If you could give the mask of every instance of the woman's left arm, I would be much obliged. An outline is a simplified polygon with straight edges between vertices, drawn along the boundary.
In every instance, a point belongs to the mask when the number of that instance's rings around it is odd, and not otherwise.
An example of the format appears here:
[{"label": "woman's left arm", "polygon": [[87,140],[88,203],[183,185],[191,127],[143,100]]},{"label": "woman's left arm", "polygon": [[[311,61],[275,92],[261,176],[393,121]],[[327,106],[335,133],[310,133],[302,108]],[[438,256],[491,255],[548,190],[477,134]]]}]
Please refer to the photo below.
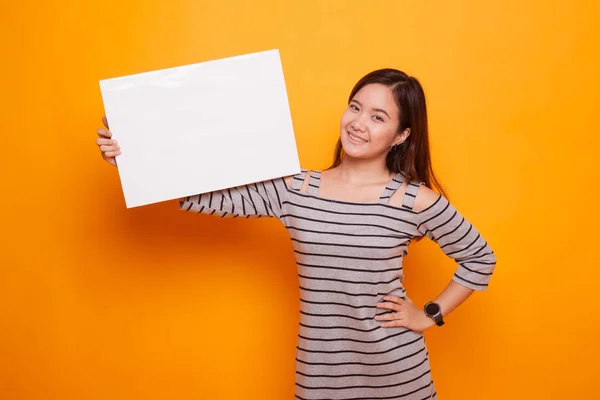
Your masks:
[{"label": "woman's left arm", "polygon": [[[439,304],[443,318],[447,316],[461,304],[476,290],[486,290],[496,265],[496,255],[483,237],[472,224],[467,221],[445,197],[422,185],[415,200],[415,210],[419,215],[417,229],[422,236],[426,236],[438,244],[445,254],[456,261],[457,267],[451,281],[434,301]],[[387,301],[376,306],[380,308],[386,308],[396,311],[396,314],[386,314],[375,319],[386,322],[381,325],[385,327],[404,326],[416,331],[422,331],[435,325],[434,321],[426,315],[423,309],[405,300],[392,296],[386,296],[382,300]]]},{"label": "woman's left arm", "polygon": [[422,185],[415,201],[415,209],[419,214],[419,220],[417,230],[423,235],[437,243],[446,255],[454,259],[457,264],[452,280],[434,301],[439,304],[443,316],[448,315],[468,298],[474,290],[483,291],[487,289],[496,264],[496,256],[485,239],[473,225],[443,196]]}]

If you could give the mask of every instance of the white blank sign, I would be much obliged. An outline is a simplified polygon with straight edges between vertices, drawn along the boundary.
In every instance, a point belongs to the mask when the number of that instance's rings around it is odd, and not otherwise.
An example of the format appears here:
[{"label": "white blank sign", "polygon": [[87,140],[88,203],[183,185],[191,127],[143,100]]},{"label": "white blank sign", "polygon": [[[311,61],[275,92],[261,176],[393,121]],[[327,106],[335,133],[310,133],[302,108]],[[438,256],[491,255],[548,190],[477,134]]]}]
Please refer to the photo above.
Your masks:
[{"label": "white blank sign", "polygon": [[113,136],[119,143],[123,154],[116,159],[127,208],[134,207],[296,174],[300,169],[283,72],[278,49],[99,81],[106,114]]}]

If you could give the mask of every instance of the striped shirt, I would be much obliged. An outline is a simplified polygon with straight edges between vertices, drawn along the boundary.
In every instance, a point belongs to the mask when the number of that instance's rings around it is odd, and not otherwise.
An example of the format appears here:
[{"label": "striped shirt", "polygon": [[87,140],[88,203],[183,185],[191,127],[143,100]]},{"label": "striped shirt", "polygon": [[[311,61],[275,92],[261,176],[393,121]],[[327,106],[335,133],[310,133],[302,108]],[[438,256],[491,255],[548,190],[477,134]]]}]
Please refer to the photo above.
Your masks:
[{"label": "striped shirt", "polygon": [[[404,195],[402,206],[393,206],[387,203],[406,178],[398,173],[386,187],[377,202],[361,203],[327,199],[319,196],[320,171],[303,171],[294,177],[290,188],[283,178],[187,197],[180,204],[181,210],[227,217],[276,217],[285,225],[291,238],[296,258],[300,287],[300,323],[296,356],[296,398],[302,400],[398,399],[413,400],[437,398],[431,377],[428,353],[422,334],[400,327],[382,328],[374,316],[391,312],[374,307],[388,293],[406,299],[402,263],[412,239],[425,236],[436,242],[447,255],[458,263],[452,280],[474,290],[486,290],[496,263],[495,255],[485,240],[469,222],[441,195],[431,206],[419,212],[412,210],[419,186],[418,182],[409,182]],[[306,194],[300,190],[308,174],[309,183]]]}]

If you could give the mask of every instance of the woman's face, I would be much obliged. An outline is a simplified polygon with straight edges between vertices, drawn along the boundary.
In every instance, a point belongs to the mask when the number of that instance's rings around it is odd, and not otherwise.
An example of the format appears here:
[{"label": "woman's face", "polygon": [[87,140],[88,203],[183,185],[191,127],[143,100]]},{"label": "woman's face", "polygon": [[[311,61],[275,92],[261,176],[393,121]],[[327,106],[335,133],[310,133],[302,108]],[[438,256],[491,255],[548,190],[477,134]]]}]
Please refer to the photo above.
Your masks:
[{"label": "woman's face", "polygon": [[399,110],[394,100],[392,90],[387,86],[380,84],[369,84],[360,89],[353,98],[341,118],[341,129],[340,136],[345,154],[353,158],[370,159],[379,157],[387,153],[392,145],[402,142],[408,134],[408,131],[402,134],[397,131],[399,124]]}]

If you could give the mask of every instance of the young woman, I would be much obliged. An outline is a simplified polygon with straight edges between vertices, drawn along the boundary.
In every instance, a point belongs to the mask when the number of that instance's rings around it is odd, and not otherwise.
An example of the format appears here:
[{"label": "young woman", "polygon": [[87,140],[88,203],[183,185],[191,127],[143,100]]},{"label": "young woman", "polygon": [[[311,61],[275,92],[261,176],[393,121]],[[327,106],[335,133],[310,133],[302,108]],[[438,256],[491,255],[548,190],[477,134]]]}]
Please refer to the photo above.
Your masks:
[{"label": "young woman", "polygon": [[[180,202],[181,210],[225,217],[276,217],[284,224],[290,234],[297,261],[300,286],[301,313],[296,362],[296,398],[308,400],[333,399],[393,399],[416,400],[436,398],[423,331],[435,325],[441,326],[445,317],[469,297],[473,290],[486,290],[496,263],[495,255],[481,235],[448,201],[431,168],[425,97],[418,80],[398,70],[382,69],[368,74],[355,85],[341,119],[340,134],[333,165],[325,171],[303,171],[297,175],[189,197]],[[403,276],[402,262],[410,242],[424,236],[433,240],[458,264],[453,278],[441,294],[423,307],[418,307],[409,300],[402,284]],[[97,142],[105,160],[115,166],[120,149],[108,130],[100,129]]]}]

